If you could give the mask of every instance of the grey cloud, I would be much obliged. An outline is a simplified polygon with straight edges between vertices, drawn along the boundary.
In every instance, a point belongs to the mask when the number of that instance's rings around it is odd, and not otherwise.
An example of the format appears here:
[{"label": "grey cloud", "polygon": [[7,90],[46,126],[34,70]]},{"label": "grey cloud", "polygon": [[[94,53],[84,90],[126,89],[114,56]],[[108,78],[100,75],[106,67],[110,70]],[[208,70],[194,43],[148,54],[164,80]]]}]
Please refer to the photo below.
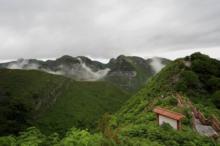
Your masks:
[{"label": "grey cloud", "polygon": [[86,55],[95,58],[97,57],[106,58],[114,57],[120,54],[131,55],[137,53],[148,56],[153,52],[159,56],[163,52],[197,48],[205,48],[220,47],[220,4],[218,0],[186,0],[184,1],[170,0],[86,0],[30,0],[0,0],[0,59],[29,58],[47,58],[60,56],[66,54],[74,56]]}]

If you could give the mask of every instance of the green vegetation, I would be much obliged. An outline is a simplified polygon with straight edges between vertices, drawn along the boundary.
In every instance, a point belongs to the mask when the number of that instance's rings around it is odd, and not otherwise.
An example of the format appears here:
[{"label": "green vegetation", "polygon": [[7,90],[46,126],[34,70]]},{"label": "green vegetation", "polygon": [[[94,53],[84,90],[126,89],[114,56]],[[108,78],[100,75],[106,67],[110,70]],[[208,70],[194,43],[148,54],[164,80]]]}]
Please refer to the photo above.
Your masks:
[{"label": "green vegetation", "polygon": [[63,139],[60,139],[59,134],[55,133],[51,134],[50,136],[46,136],[40,132],[37,128],[33,127],[29,127],[26,131],[20,133],[19,136],[15,137],[11,136],[3,137],[0,138],[0,145],[3,146],[17,146],[15,145],[24,146],[39,146],[37,145],[46,146],[91,146],[100,145],[102,138],[100,135],[96,134],[91,134],[87,131],[85,130],[81,130],[74,128],[72,128],[68,131]]},{"label": "green vegetation", "polygon": [[[201,111],[207,118],[213,115],[220,119],[219,99],[220,91],[219,85],[220,71],[220,62],[205,55],[198,53],[192,55],[175,61],[170,63],[160,72],[151,78],[143,88],[133,96],[121,107],[119,111],[114,114],[103,113],[106,111],[114,111],[128,98],[122,99],[112,99],[109,97],[122,97],[118,94],[127,95],[117,88],[111,92],[103,89],[114,87],[108,84],[100,82],[90,83],[92,82],[83,82],[65,81],[65,87],[59,95],[55,102],[46,109],[42,108],[42,114],[36,116],[36,126],[41,128],[45,131],[54,129],[60,133],[46,132],[43,135],[38,128],[31,127],[15,136],[8,136],[0,137],[0,145],[29,145],[79,146],[219,146],[219,139],[209,138],[198,134],[192,127],[192,117],[190,103]],[[152,110],[157,106],[163,107],[183,114],[185,117],[182,121],[182,129],[179,131],[172,129],[169,124],[165,124],[158,126],[156,121],[156,117]],[[98,118],[92,119],[95,113],[99,113],[99,119],[95,131],[82,130],[84,127],[95,126],[91,124],[87,125],[86,121],[89,117],[93,121]],[[29,102],[18,102],[18,106],[12,103],[12,107],[21,107],[19,113],[23,113],[23,107],[29,108]],[[78,121],[71,122],[79,128],[71,128],[67,121],[71,121],[71,118],[76,116]],[[11,93],[4,89],[1,94],[3,100],[7,96],[11,96]],[[79,112],[79,107],[91,106],[90,110],[91,116],[84,108]],[[69,129],[68,133],[63,131],[65,124]],[[97,96],[101,93],[108,96],[102,100],[102,96]],[[83,97],[86,97],[87,104],[82,104]],[[70,105],[75,104],[75,109]],[[117,107],[115,104],[121,101]],[[54,125],[50,121],[56,121]],[[79,95],[82,98],[76,99]],[[82,92],[86,88],[86,93]],[[182,102],[178,102],[181,98]],[[75,113],[71,116],[71,112]],[[35,98],[39,96],[34,95]],[[23,114],[28,117],[29,115]]]},{"label": "green vegetation", "polygon": [[61,76],[53,75],[38,71],[10,70],[2,69],[0,72],[0,123],[0,131],[1,135],[17,133],[26,128],[33,125],[41,129],[42,132],[48,134],[55,131],[59,133],[64,134],[66,130],[74,126],[80,128],[88,128],[91,130],[95,128],[96,122],[100,117],[100,116],[106,112],[114,112],[129,98],[128,94],[109,83],[103,82],[77,82]]},{"label": "green vegetation", "polygon": [[[123,134],[123,138],[132,139],[147,140],[151,142],[156,142],[160,145],[164,145],[168,146],[173,145],[188,145],[192,146],[209,145],[217,145],[213,140],[199,135],[192,130],[191,109],[185,105],[182,107],[177,105],[177,100],[178,96],[175,94],[179,93],[185,102],[192,101],[194,106],[201,110],[205,115],[207,117],[214,115],[220,119],[220,111],[218,106],[219,102],[219,88],[215,86],[219,83],[217,81],[220,75],[220,62],[205,55],[198,53],[196,53],[183,59],[179,59],[169,64],[160,72],[149,80],[147,85],[135,95],[127,101],[127,103],[117,112],[116,117],[118,125],[115,127],[120,128],[120,134]],[[156,117],[152,111],[157,106],[164,107],[184,114],[186,117],[182,122],[182,131],[177,131],[161,127],[156,124]]]},{"label": "green vegetation", "polygon": [[185,131],[178,131],[174,130],[167,124],[162,125],[159,129],[157,125],[148,123],[148,124],[131,125],[125,128],[118,130],[113,130],[108,127],[104,128],[105,133],[98,133],[92,134],[85,130],[80,130],[76,128],[72,128],[68,130],[64,137],[61,137],[58,133],[54,133],[48,136],[41,133],[37,128],[33,127],[28,128],[24,132],[20,132],[18,136],[8,136],[0,137],[0,146],[17,146],[15,145],[23,146],[81,146],[171,146],[169,145],[176,146],[216,146],[215,142],[209,138],[200,136],[189,130]]},{"label": "green vegetation", "polygon": [[90,130],[94,129],[97,125],[97,121],[100,117],[100,116],[106,112],[110,112],[112,113],[118,110],[121,106],[129,97],[126,93],[108,83],[104,82],[71,82],[68,88],[62,89],[63,93],[57,98],[55,103],[46,111],[39,116],[36,124],[43,128],[45,132],[54,131],[54,130],[58,132],[64,133],[66,129],[71,128],[73,125],[79,128],[89,128]]},{"label": "green vegetation", "polygon": [[[149,60],[145,60],[142,58],[137,57],[133,56],[126,56],[122,55],[115,59],[112,59],[107,65],[111,70],[107,76],[106,75],[105,80],[109,81],[114,84],[120,87],[124,90],[134,93],[136,92],[146,84],[147,80],[155,74],[155,73],[151,65]],[[167,64],[169,61],[164,59],[164,60],[163,64]],[[159,59],[163,60],[162,58]]]},{"label": "green vegetation", "polygon": [[214,92],[212,97],[212,101],[216,106],[219,110],[220,108],[220,90],[218,90]]}]

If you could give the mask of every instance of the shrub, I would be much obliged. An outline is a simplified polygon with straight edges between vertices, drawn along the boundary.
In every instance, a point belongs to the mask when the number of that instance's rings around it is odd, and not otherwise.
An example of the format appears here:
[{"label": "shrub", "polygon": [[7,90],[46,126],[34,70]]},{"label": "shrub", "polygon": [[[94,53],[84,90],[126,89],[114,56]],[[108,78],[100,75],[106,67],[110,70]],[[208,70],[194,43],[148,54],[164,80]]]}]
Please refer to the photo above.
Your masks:
[{"label": "shrub", "polygon": [[212,96],[212,100],[215,106],[219,109],[220,109],[220,90],[216,91]]},{"label": "shrub", "polygon": [[20,132],[20,136],[17,139],[17,140],[16,144],[20,146],[29,146],[29,145],[33,146],[37,146],[42,143],[44,142],[45,138],[45,137],[38,129],[34,127],[29,127],[31,128],[27,128],[24,132]]},{"label": "shrub", "polygon": [[197,74],[192,71],[186,71],[182,72],[180,76],[181,78],[176,87],[177,87],[177,90],[182,91],[187,91],[189,89],[195,89],[199,87],[200,82],[198,77]]},{"label": "shrub", "polygon": [[93,135],[91,134],[86,130],[80,130],[75,128],[71,128],[67,133],[65,137],[63,138],[59,144],[59,145],[70,146],[70,145],[77,146],[86,146],[101,145],[101,136],[97,135]]},{"label": "shrub", "polygon": [[172,129],[173,129],[170,124],[166,123],[163,123],[161,126],[162,129],[168,131]]},{"label": "shrub", "polygon": [[208,80],[208,88],[212,90],[213,91],[220,89],[220,78],[213,76]]},{"label": "shrub", "polygon": [[0,137],[0,145],[3,146],[16,146],[16,139],[14,137],[10,136],[3,136],[5,137]]}]

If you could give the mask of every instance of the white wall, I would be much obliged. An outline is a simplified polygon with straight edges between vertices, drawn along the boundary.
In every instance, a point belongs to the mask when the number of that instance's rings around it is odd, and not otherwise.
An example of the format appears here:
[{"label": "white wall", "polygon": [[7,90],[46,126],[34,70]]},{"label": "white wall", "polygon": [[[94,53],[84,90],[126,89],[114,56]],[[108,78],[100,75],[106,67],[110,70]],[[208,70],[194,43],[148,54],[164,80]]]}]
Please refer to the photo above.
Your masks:
[{"label": "white wall", "polygon": [[163,125],[161,124],[166,123],[171,124],[169,125],[175,129],[177,129],[177,121],[166,117],[161,115],[159,115],[159,125]]}]

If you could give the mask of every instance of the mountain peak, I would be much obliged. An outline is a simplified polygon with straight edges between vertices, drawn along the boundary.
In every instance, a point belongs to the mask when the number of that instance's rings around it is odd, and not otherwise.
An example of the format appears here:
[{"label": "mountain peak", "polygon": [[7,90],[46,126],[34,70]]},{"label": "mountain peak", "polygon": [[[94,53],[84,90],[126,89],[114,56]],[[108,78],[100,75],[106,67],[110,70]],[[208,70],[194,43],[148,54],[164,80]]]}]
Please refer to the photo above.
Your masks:
[{"label": "mountain peak", "polygon": [[[147,62],[144,58],[134,56],[130,56],[120,55],[116,58],[112,59],[106,64],[96,61],[90,59],[90,58],[83,56],[73,57],[69,55],[65,55],[55,60],[40,61],[33,59],[16,61],[3,64],[0,64],[0,68],[21,69],[26,69],[24,70],[34,69],[39,70],[50,73],[62,75],[77,80],[83,80],[83,81],[87,80],[91,81],[100,80],[105,80],[110,82],[126,90],[135,91],[139,89],[146,82],[148,78],[152,76],[159,71],[161,67],[157,68],[157,70],[154,69],[155,65],[152,65],[151,62]],[[156,64],[156,66],[160,66],[160,62]],[[163,66],[167,63],[163,63]]]},{"label": "mountain peak", "polygon": [[56,59],[56,62],[61,63],[71,64],[72,63],[80,63],[80,61],[78,59],[68,55],[65,55],[61,57]]}]

